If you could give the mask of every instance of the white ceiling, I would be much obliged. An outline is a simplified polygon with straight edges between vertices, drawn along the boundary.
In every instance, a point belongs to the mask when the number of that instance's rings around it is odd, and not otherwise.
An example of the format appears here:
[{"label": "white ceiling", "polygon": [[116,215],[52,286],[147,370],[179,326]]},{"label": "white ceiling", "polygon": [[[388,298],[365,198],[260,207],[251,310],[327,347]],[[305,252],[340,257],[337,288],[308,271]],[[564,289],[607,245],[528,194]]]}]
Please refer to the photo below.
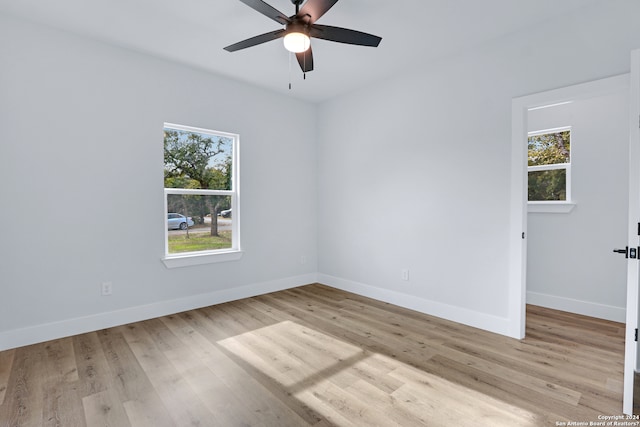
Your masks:
[{"label": "white ceiling", "polygon": [[[312,43],[314,55],[315,68],[304,81],[294,56],[289,73],[289,55],[279,40],[232,53],[224,51],[223,47],[256,35],[281,28],[278,24],[236,0],[0,0],[0,12],[9,13],[118,45],[206,70],[312,102],[318,102],[360,87],[415,65],[422,66],[429,61],[480,45],[492,39],[554,19],[561,19],[567,14],[602,0],[416,0],[395,1],[387,0],[341,0],[317,23],[349,28],[374,34],[384,38],[378,48],[360,47],[314,39]],[[294,15],[294,7],[290,0],[266,0],[272,6],[288,15]],[[292,90],[287,89],[290,77],[293,85]]]}]

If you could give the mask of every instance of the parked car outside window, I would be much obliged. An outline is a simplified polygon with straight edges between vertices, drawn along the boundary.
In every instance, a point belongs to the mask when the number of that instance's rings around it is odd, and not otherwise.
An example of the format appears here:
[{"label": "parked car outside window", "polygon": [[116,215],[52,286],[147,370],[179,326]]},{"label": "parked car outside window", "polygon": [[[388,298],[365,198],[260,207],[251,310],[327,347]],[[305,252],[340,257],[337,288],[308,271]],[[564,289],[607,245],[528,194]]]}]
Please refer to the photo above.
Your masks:
[{"label": "parked car outside window", "polygon": [[186,217],[183,215],[176,213],[168,213],[168,229],[173,230],[178,229],[185,230],[189,227],[191,227],[195,224],[191,217]]}]

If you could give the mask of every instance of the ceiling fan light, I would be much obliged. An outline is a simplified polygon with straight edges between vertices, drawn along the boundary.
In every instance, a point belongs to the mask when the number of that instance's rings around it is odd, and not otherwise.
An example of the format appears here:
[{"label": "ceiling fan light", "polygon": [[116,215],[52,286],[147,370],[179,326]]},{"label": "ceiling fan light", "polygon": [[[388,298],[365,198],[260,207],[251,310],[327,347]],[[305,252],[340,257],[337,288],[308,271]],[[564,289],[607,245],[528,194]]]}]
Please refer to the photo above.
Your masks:
[{"label": "ceiling fan light", "polygon": [[310,45],[310,38],[306,34],[299,32],[291,32],[286,34],[284,38],[284,45],[287,50],[294,53],[300,53],[305,51],[309,49]]}]

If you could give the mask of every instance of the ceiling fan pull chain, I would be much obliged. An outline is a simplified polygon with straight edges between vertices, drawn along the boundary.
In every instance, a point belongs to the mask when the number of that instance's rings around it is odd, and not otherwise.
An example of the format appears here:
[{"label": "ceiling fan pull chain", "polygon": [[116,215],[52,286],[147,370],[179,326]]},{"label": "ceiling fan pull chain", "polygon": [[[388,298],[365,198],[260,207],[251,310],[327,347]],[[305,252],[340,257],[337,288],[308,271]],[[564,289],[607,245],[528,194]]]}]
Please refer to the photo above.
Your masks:
[{"label": "ceiling fan pull chain", "polygon": [[290,91],[292,87],[291,82],[291,60],[292,54],[290,51],[288,56],[289,58],[289,89]]}]

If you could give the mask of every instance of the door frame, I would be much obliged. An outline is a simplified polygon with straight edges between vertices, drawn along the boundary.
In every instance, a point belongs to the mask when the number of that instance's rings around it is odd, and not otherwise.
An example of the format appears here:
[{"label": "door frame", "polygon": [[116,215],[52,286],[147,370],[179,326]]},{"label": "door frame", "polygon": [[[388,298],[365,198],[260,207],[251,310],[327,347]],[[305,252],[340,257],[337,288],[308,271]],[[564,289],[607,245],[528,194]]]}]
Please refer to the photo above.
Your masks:
[{"label": "door frame", "polygon": [[548,106],[606,95],[618,91],[629,90],[629,74],[621,75],[515,98],[512,101],[512,140],[511,163],[511,189],[509,250],[509,336],[519,339],[525,338],[526,318],[526,282],[527,260],[527,158],[528,110],[534,108]]},{"label": "door frame", "polygon": [[[640,50],[633,50],[631,54],[631,69],[629,83],[630,98],[629,111],[629,206],[628,229],[628,247],[640,246],[639,238],[640,234]],[[633,414],[634,388],[635,373],[639,366],[638,357],[638,344],[636,340],[638,328],[638,302],[640,271],[640,259],[628,259],[627,266],[627,294],[625,340],[624,376],[623,387],[623,412],[629,415]]]}]

